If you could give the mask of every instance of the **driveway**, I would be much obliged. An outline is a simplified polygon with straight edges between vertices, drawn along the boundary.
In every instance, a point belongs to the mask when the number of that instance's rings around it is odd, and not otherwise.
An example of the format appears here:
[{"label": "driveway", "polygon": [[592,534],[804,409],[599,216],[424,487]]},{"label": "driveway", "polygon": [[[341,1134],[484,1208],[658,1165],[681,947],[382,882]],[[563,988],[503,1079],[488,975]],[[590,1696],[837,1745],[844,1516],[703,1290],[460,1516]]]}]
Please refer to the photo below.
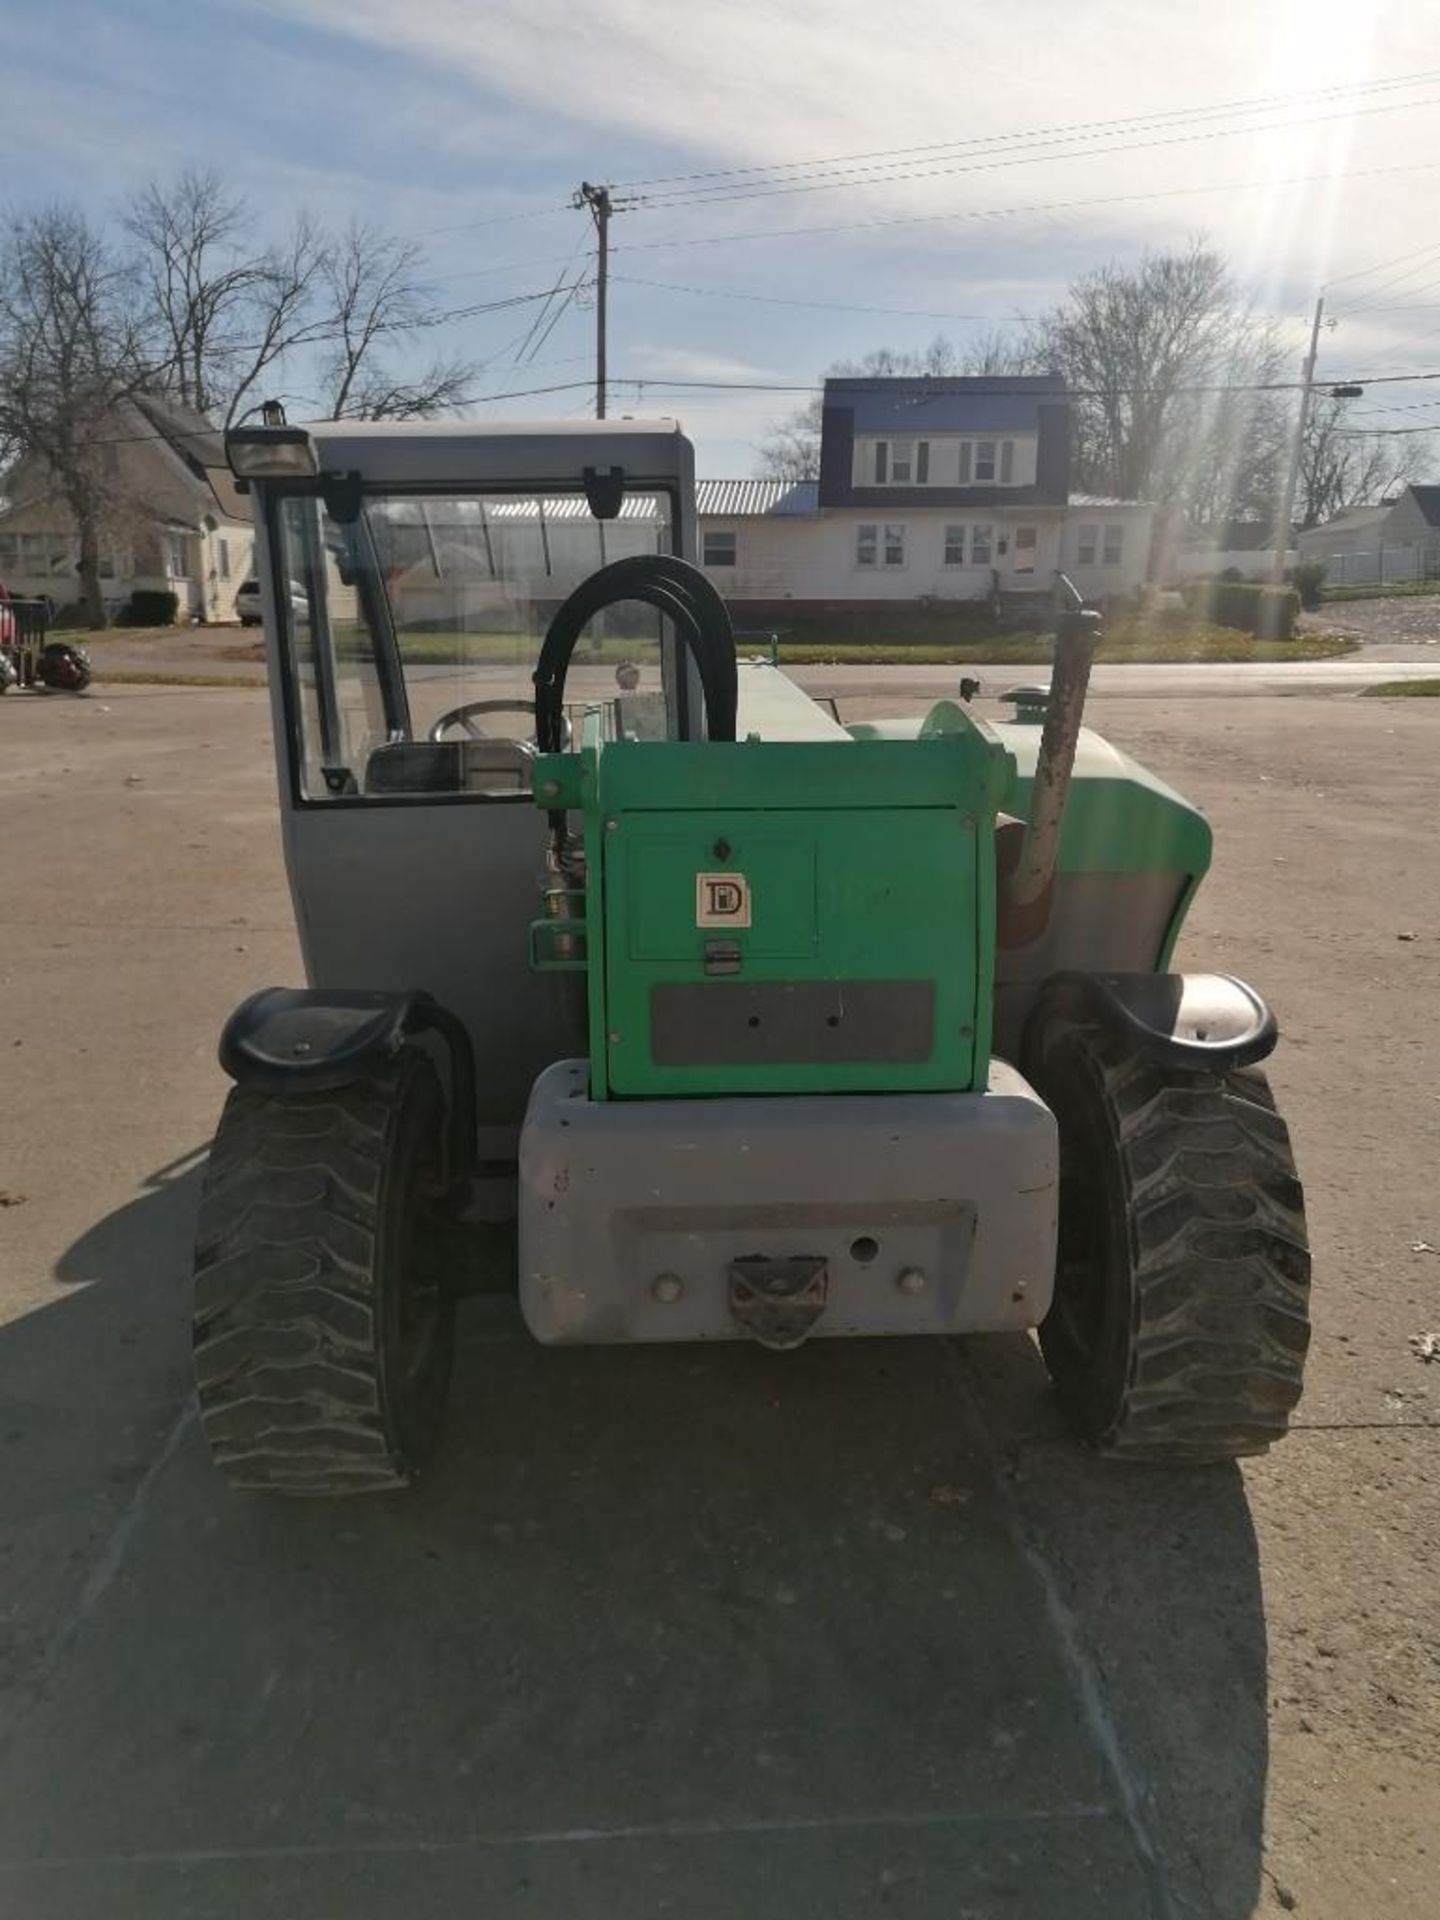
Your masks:
[{"label": "driveway", "polygon": [[1433,1914],[1440,1743],[1440,1479],[1435,1378],[1410,1341],[1440,1323],[1437,1060],[1426,1010],[1440,992],[1440,855],[1432,832],[1436,713],[1431,703],[1097,698],[1095,722],[1210,808],[1220,851],[1180,957],[1250,975],[1276,998],[1286,1035],[1273,1074],[1306,1174],[1316,1248],[1316,1349],[1297,1431],[1273,1456],[1240,1468],[1155,1474],[1104,1467],[1063,1436],[1031,1341],[822,1343],[787,1357],[745,1348],[552,1351],[530,1344],[503,1294],[469,1302],[447,1451],[414,1495],[346,1506],[273,1504],[228,1493],[209,1470],[190,1410],[185,1290],[199,1166],[224,1090],[213,1047],[224,1013],[250,989],[298,975],[276,835],[265,703],[250,693],[119,687],[97,699],[0,702],[0,800],[8,834],[0,954],[6,1109],[0,1152],[0,1565],[0,1909],[18,1916],[484,1916],[1000,1920],[1240,1920],[1255,1913],[1407,1920]]},{"label": "driveway", "polygon": [[1347,634],[1359,639],[1367,656],[1389,660],[1429,660],[1433,667],[1436,657],[1434,650],[1440,646],[1440,594],[1329,602],[1318,613],[1304,617],[1308,623],[1327,631]]}]

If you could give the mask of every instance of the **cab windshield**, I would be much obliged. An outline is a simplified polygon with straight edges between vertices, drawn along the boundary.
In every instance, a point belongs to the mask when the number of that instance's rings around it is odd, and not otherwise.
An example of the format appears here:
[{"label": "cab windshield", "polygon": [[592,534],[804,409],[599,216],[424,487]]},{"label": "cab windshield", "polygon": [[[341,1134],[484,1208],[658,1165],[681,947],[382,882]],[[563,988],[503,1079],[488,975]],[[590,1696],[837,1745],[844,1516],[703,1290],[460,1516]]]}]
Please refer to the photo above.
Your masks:
[{"label": "cab windshield", "polygon": [[[598,568],[623,557],[675,551],[672,504],[662,492],[628,493],[617,519],[597,520],[580,491],[539,495],[365,495],[354,514],[343,517],[316,494],[286,495],[277,501],[271,524],[288,684],[294,710],[300,798],[307,800],[422,797],[449,794],[519,800],[529,793],[534,752],[532,675],[548,624],[569,593]],[[571,718],[589,705],[613,703],[617,729],[641,737],[665,736],[672,704],[665,697],[668,622],[643,603],[623,603],[598,614],[574,652],[566,687]]]}]

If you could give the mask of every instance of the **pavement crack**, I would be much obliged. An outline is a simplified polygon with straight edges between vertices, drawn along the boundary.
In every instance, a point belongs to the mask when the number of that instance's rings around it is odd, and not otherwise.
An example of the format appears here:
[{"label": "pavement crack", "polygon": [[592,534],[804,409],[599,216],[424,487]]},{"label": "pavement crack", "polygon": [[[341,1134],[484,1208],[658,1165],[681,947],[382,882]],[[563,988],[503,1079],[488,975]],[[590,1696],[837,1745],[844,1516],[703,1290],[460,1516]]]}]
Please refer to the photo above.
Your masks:
[{"label": "pavement crack", "polygon": [[[187,1399],[173,1420],[162,1441],[105,1538],[76,1599],[47,1640],[29,1673],[21,1677],[15,1691],[33,1701],[84,1625],[86,1619],[110,1589],[122,1569],[134,1535],[146,1515],[154,1488],[198,1416],[194,1399]],[[11,1738],[16,1732],[21,1714],[13,1710],[9,1715]]]},{"label": "pavement crack", "polygon": [[1079,1619],[1062,1592],[1060,1581],[1017,1497],[981,1407],[965,1360],[953,1342],[946,1342],[947,1358],[958,1380],[963,1411],[978,1452],[987,1462],[999,1500],[1005,1528],[1038,1585],[1059,1646],[1061,1658],[1090,1737],[1109,1775],[1149,1891],[1155,1920],[1178,1920],[1178,1909],[1167,1882],[1163,1860],[1147,1816],[1148,1791],[1142,1776],[1125,1751],[1106,1691],[1101,1668],[1085,1639]]}]

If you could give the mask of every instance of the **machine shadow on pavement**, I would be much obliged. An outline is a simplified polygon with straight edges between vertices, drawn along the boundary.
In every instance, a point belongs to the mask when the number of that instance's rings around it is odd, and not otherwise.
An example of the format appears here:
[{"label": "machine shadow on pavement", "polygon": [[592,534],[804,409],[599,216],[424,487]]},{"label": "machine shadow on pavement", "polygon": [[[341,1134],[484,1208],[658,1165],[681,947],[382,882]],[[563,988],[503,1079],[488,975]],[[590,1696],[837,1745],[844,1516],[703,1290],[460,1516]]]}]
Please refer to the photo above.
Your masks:
[{"label": "machine shadow on pavement", "polygon": [[211,1469],[189,1407],[184,1296],[199,1170],[191,1160],[160,1171],[142,1197],[94,1226],[58,1263],[75,1294],[0,1331],[9,1473],[0,1508],[10,1552],[7,1738],[0,1753],[0,1903],[27,1914],[198,1915],[455,1913],[800,1915],[1249,1916],[1257,1902],[1265,1772],[1265,1637],[1255,1546],[1238,1471],[1165,1475],[1108,1471],[1062,1438],[1029,1340],[820,1342],[785,1356],[742,1345],[544,1350],[530,1341],[506,1297],[467,1300],[447,1440],[433,1473],[409,1494],[343,1503],[291,1503],[230,1493]]}]

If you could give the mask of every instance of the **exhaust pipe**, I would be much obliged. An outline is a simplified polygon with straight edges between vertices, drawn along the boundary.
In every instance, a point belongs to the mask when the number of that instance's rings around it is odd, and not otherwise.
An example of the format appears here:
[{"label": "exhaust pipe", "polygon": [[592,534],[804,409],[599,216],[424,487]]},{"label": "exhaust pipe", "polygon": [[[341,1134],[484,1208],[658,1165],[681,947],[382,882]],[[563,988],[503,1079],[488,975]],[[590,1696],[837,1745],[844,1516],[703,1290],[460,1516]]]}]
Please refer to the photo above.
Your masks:
[{"label": "exhaust pipe", "polygon": [[1035,937],[1046,923],[1058,854],[1060,835],[1094,654],[1101,637],[1102,614],[1085,606],[1083,597],[1066,574],[1058,573],[1056,582],[1067,603],[1058,618],[1054,666],[1032,788],[1029,814],[1019,855],[1004,884],[1003,900],[1008,945]]}]

